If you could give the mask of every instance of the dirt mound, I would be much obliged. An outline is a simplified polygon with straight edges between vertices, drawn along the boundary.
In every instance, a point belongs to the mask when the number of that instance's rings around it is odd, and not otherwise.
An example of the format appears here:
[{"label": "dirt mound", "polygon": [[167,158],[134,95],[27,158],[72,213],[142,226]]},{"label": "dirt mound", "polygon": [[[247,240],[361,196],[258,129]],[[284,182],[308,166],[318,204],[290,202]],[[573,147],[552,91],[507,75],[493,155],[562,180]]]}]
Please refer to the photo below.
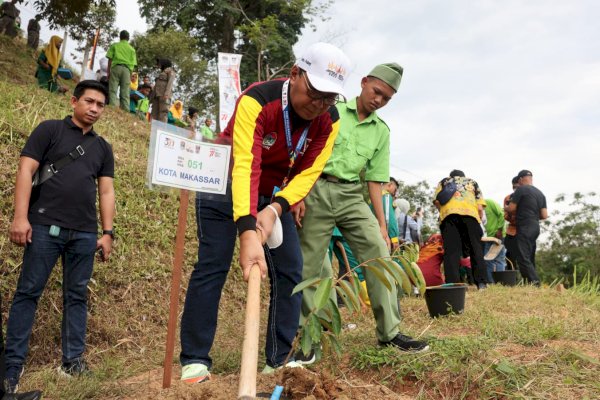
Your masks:
[{"label": "dirt mound", "polygon": [[[298,400],[302,399],[309,400],[358,400],[389,399],[408,400],[412,397],[399,395],[384,386],[376,384],[367,384],[361,381],[337,380],[327,373],[315,372],[305,369],[297,368],[293,369],[284,369],[283,374],[269,375],[258,375],[257,386],[257,398],[269,398],[276,385],[281,382],[285,388],[281,399]],[[174,379],[171,389],[162,389],[162,369],[156,369],[129,379],[123,382],[122,388],[127,394],[124,400],[135,400],[144,398],[163,399],[183,399],[188,400],[197,399],[226,400],[237,399],[239,375],[214,376],[210,381],[196,385],[186,385]],[[174,377],[178,376],[179,372],[174,370]]]},{"label": "dirt mound", "polygon": [[376,384],[367,384],[355,380],[351,381],[336,379],[327,373],[318,373],[305,369],[294,368],[296,369],[287,369],[283,371],[283,377],[284,395],[288,398],[294,400],[306,399],[343,400],[400,399],[404,400],[411,398],[402,396],[393,392],[384,386]]}]

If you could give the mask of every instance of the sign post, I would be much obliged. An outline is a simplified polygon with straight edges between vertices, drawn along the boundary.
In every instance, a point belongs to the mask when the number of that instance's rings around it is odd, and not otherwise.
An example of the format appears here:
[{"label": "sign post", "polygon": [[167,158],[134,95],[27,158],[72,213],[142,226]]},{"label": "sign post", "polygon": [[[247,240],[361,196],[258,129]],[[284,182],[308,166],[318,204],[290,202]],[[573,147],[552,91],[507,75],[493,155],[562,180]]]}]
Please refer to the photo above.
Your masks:
[{"label": "sign post", "polygon": [[184,250],[184,246],[189,196],[188,190],[182,189],[180,192],[180,202],[178,216],[178,225],[176,233],[175,248],[170,294],[170,301],[168,325],[163,375],[163,388],[170,387],[172,376],[172,361],[174,353],[175,335],[177,323],[179,292],[181,280]]},{"label": "sign post", "polygon": [[169,314],[163,376],[163,388],[169,388],[171,383],[179,300],[179,295],[181,280],[188,206],[189,202],[189,191],[204,192],[219,195],[226,195],[231,146],[219,145],[190,139],[188,131],[157,121],[153,121],[150,142],[147,175],[149,186],[157,185],[180,188],[180,199],[171,284]]}]

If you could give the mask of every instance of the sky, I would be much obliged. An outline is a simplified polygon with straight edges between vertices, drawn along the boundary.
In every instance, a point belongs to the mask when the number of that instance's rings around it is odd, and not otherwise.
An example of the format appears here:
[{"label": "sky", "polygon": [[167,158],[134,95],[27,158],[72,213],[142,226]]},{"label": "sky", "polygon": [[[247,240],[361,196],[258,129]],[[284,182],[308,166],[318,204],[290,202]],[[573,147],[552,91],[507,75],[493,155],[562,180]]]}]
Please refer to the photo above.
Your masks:
[{"label": "sky", "polygon": [[[453,169],[460,169],[478,182],[485,196],[500,202],[511,190],[511,180],[521,168],[533,171],[534,184],[546,194],[549,212],[560,206],[553,201],[559,193],[599,191],[600,187],[596,177],[600,170],[596,164],[600,156],[600,33],[600,2],[593,0],[503,0],[455,1],[435,0],[392,1],[388,0],[337,0],[322,14],[313,20],[315,31],[307,26],[295,48],[296,56],[316,41],[327,41],[343,49],[355,65],[345,90],[351,97],[360,93],[360,80],[377,63],[396,62],[403,66],[404,74],[400,88],[389,104],[378,112],[391,129],[391,175],[409,184],[424,180],[433,186]],[[117,28],[141,32],[146,31],[146,23],[138,14],[136,0],[117,0]]]}]

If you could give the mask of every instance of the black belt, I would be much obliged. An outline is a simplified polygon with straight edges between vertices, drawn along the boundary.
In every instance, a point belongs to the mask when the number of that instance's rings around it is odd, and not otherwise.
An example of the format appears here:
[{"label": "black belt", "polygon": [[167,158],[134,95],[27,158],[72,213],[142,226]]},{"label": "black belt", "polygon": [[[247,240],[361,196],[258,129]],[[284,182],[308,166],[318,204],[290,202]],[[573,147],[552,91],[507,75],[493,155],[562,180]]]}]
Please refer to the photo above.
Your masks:
[{"label": "black belt", "polygon": [[359,182],[357,181],[350,181],[342,179],[339,178],[334,176],[323,173],[322,173],[320,177],[320,178],[332,183],[349,184],[355,184]]}]

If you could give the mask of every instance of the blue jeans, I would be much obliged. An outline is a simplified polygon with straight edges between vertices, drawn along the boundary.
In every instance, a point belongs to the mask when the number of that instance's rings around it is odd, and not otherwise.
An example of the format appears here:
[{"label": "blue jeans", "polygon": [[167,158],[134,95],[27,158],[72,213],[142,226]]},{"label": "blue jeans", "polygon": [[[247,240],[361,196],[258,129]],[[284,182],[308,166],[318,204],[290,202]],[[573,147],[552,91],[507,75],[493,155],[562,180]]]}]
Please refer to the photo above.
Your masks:
[{"label": "blue jeans", "polygon": [[19,371],[26,358],[37,305],[49,277],[59,257],[62,259],[63,271],[62,285],[63,289],[62,350],[62,362],[68,362],[80,357],[84,353],[87,316],[87,286],[92,274],[97,237],[96,233],[85,232],[66,229],[61,229],[58,237],[49,236],[49,225],[32,225],[32,242],[25,247],[23,258],[23,263],[9,315],[6,336],[6,361],[7,371]]},{"label": "blue jeans", "polygon": [[[502,248],[496,258],[492,260],[485,260],[486,270],[487,274],[488,282],[494,283],[492,271],[504,271],[506,268],[506,249],[503,244]],[[492,242],[483,242],[483,253],[484,255],[488,252],[492,245]]]},{"label": "blue jeans", "polygon": [[[180,361],[182,365],[201,363],[210,368],[213,361],[209,355],[214,339],[217,324],[219,303],[223,287],[231,265],[237,234],[237,229],[232,217],[232,203],[196,198],[196,205],[199,245],[197,262],[191,275],[185,301],[181,324],[181,348]],[[266,252],[270,287],[269,313],[265,351],[267,364],[273,367],[282,365],[290,350],[298,328],[302,294],[291,295],[293,289],[302,279],[302,256],[298,237],[292,215],[288,212],[281,216],[283,231],[283,244],[277,248]],[[269,202],[262,198],[260,205],[265,206]],[[243,313],[243,307],[238,311]]]}]

